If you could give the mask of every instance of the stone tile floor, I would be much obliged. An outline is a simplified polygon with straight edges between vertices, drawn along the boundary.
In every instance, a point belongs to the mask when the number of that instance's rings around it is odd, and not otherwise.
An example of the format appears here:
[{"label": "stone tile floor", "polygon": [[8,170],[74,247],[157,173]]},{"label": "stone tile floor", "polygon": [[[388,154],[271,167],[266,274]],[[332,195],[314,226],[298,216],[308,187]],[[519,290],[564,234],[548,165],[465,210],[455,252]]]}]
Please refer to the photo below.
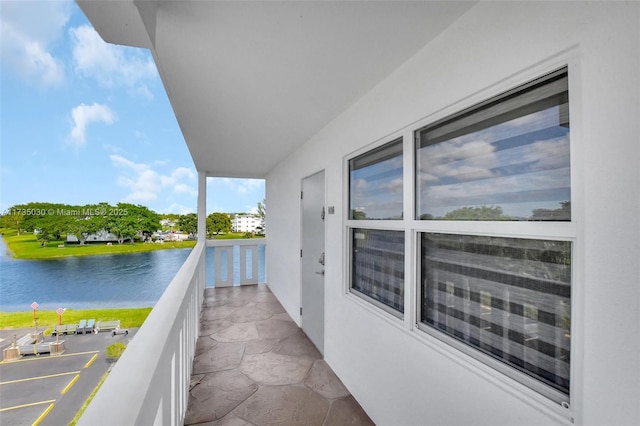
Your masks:
[{"label": "stone tile floor", "polygon": [[326,363],[315,347],[288,315],[265,284],[239,287],[209,288],[205,290],[205,297],[191,380],[190,393],[185,425],[203,424],[224,426],[267,425],[374,425],[371,420]]}]

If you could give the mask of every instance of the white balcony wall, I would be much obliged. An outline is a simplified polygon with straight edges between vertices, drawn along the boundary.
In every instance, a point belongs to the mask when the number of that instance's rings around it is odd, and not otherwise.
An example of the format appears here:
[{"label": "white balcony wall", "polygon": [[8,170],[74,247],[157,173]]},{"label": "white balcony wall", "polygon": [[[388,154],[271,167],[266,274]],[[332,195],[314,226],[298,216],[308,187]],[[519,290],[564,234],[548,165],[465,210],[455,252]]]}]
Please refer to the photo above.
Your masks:
[{"label": "white balcony wall", "polygon": [[[300,325],[300,187],[302,178],[322,169],[326,170],[326,206],[335,206],[336,214],[326,216],[325,358],[374,421],[379,425],[456,424],[495,425],[542,424],[605,424],[628,425],[640,423],[640,245],[640,167],[639,121],[640,113],[640,2],[481,2],[309,141],[267,176],[269,247],[269,286],[288,312]],[[397,320],[347,294],[348,252],[345,240],[346,216],[344,158],[394,133],[410,138],[416,123],[427,124],[430,118],[450,113],[544,73],[548,68],[570,62],[572,185],[576,241],[574,246],[572,388],[571,407],[567,410],[415,329],[415,306],[408,307],[404,320]],[[405,277],[409,291],[413,276]]]}]

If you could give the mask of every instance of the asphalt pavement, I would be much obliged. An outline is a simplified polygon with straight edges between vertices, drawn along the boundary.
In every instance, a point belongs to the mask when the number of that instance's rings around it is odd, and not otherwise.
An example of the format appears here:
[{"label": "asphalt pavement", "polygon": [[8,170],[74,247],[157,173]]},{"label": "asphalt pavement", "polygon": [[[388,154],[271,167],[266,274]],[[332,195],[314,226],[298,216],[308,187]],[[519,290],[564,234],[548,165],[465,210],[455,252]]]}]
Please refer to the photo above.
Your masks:
[{"label": "asphalt pavement", "polygon": [[[137,329],[129,329],[129,334],[122,334],[114,336],[109,332],[59,336],[59,340],[64,342],[65,350],[62,355],[24,355],[18,360],[0,362],[0,425],[22,425],[65,426],[69,424],[104,375],[114,363],[106,357],[106,347],[114,342],[121,341],[128,343],[136,333]],[[0,350],[10,346],[14,335],[18,338],[35,331],[31,328],[27,329],[0,330]],[[45,337],[45,342],[55,342],[57,337]]]}]

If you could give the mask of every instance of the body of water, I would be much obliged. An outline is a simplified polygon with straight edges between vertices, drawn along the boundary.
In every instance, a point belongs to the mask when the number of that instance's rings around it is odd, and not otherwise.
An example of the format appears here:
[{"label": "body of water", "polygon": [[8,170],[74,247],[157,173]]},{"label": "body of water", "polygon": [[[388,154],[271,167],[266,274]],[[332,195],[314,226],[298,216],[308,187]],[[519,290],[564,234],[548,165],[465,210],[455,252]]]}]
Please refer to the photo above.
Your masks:
[{"label": "body of water", "polygon": [[177,249],[128,254],[63,258],[47,260],[31,260],[13,259],[7,255],[6,248],[2,242],[0,261],[0,311],[29,311],[31,303],[35,301],[40,305],[40,310],[54,310],[60,307],[78,309],[121,307],[147,307],[155,304],[190,253],[191,249]]},{"label": "body of water", "polygon": [[[0,237],[0,312],[31,311],[30,305],[35,301],[40,305],[39,310],[53,310],[60,308],[85,309],[127,307],[153,307],[189,255],[192,249],[169,249],[140,253],[61,258],[46,260],[32,260],[14,259],[8,255],[4,242]],[[206,281],[208,286],[213,286],[213,247],[207,249]],[[259,281],[264,283],[264,245],[258,251]],[[239,267],[238,256],[234,256],[234,282],[239,283]],[[233,251],[239,251],[237,246]]]}]

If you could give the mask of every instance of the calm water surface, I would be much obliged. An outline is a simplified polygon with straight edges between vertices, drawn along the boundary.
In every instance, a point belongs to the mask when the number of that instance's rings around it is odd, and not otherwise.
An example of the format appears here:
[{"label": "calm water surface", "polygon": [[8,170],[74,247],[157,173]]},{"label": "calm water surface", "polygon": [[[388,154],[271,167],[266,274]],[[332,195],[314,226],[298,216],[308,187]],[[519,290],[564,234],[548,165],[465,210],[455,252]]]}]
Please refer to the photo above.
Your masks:
[{"label": "calm water surface", "polygon": [[8,256],[4,242],[0,238],[0,311],[31,311],[30,304],[35,301],[40,305],[40,310],[54,310],[59,307],[78,309],[120,307],[147,307],[155,304],[190,253],[191,249],[176,249],[160,250],[143,253],[65,258],[46,260],[30,260],[14,259]]},{"label": "calm water surface", "polygon": [[[45,260],[31,260],[15,259],[7,255],[5,242],[0,237],[0,311],[30,311],[32,302],[36,301],[40,305],[39,310],[54,310],[60,307],[78,309],[121,307],[149,307],[155,304],[189,255],[192,249],[167,249],[141,253],[76,257]],[[206,286],[212,286],[214,279],[214,247],[208,247],[206,253]],[[265,246],[258,246],[258,282],[265,282]],[[240,284],[239,246],[235,246],[234,254],[234,284]],[[223,269],[222,274],[225,280],[227,272]]]}]

